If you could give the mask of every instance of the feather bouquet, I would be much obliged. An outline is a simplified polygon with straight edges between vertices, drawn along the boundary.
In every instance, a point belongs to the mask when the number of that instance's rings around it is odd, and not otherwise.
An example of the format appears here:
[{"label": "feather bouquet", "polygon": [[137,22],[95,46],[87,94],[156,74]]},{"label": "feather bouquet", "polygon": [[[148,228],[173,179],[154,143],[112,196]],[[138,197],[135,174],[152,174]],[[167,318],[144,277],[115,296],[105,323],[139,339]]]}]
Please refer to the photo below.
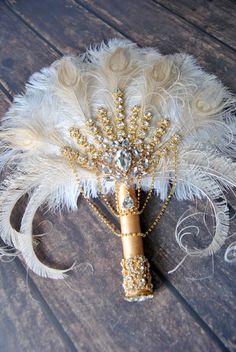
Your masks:
[{"label": "feather bouquet", "polygon": [[[180,200],[204,198],[210,202],[215,216],[215,232],[210,244],[204,248],[188,248],[181,242],[181,234],[176,231],[176,240],[181,249],[191,256],[207,256],[217,251],[223,244],[227,236],[229,227],[229,215],[224,190],[234,188],[236,181],[236,165],[232,161],[235,151],[235,123],[233,117],[235,99],[216,77],[205,72],[197,65],[193,57],[186,54],[162,55],[154,48],[140,48],[128,41],[115,39],[94,49],[89,49],[81,57],[64,57],[31,77],[23,95],[16,96],[10,109],[3,119],[0,131],[0,169],[11,170],[1,184],[0,195],[0,234],[6,244],[15,248],[21,253],[28,267],[38,275],[55,279],[62,279],[68,269],[60,270],[47,266],[39,260],[35,253],[33,244],[32,223],[37,209],[45,204],[52,210],[64,209],[76,210],[78,197],[85,197],[98,216],[122,240],[123,250],[122,269],[125,298],[130,301],[144,300],[153,296],[149,264],[143,250],[143,238],[153,230],[160,220],[173,196]],[[141,231],[139,218],[150,199],[152,192],[159,196],[163,203],[155,219],[145,233]],[[22,218],[19,232],[13,227],[10,220],[11,214],[18,200],[26,194],[30,196]],[[116,229],[92,200],[96,197],[100,197],[114,216],[120,219],[120,230]],[[146,192],[146,199],[142,205],[140,198],[141,189]],[[110,193],[114,195],[115,204],[111,204],[107,197]]]}]

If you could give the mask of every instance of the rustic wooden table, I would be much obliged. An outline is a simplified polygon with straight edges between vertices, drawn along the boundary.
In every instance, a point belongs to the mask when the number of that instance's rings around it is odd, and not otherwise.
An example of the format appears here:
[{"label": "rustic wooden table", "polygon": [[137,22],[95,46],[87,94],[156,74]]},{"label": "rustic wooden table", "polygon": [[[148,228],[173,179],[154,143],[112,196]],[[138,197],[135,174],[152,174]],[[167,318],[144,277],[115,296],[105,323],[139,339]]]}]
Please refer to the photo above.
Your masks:
[{"label": "rustic wooden table", "polygon": [[[194,203],[172,201],[157,230],[145,241],[146,253],[151,262],[155,289],[154,299],[140,304],[127,303],[122,298],[120,267],[121,245],[98,220],[83,200],[79,200],[79,212],[54,214],[41,210],[34,221],[37,232],[50,230],[37,249],[39,256],[47,262],[58,266],[71,264],[76,259],[79,268],[65,281],[44,280],[27,271],[23,263],[18,258],[10,263],[0,263],[0,300],[1,308],[0,331],[0,351],[8,352],[19,351],[107,351],[236,351],[235,265],[224,263],[224,252],[230,240],[215,257],[199,260],[187,260],[174,274],[167,274],[183,259],[183,253],[175,243],[174,232],[177,220],[186,209],[194,213]],[[215,73],[226,85],[235,90],[235,15],[236,5],[234,1],[178,0],[135,0],[82,0],[11,0],[0,2],[0,114],[5,114],[14,94],[23,91],[25,83],[32,73],[48,65],[64,54],[77,54],[83,52],[86,46],[114,37],[128,38],[142,46],[157,46],[163,54],[185,51],[194,55],[202,66],[210,72]],[[159,206],[159,199],[153,199],[149,211],[142,220],[144,227],[152,218],[153,210]],[[18,206],[12,220],[18,225],[23,200]],[[235,201],[229,194],[232,216],[234,215]],[[230,234],[235,232],[235,220],[233,219]],[[200,232],[203,236],[207,231],[202,227]],[[53,222],[53,229],[48,228]],[[199,202],[200,208],[205,206]]]}]

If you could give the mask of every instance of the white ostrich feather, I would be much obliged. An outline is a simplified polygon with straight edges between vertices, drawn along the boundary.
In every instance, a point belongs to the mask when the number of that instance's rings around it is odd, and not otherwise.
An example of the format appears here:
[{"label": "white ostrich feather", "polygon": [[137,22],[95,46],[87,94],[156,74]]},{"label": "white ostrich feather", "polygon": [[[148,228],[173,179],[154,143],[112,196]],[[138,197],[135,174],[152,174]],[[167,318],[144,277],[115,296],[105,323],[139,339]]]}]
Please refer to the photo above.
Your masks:
[{"label": "white ostrich feather", "polygon": [[[199,198],[208,200],[212,207],[215,217],[215,233],[211,243],[204,249],[189,249],[183,244],[184,232],[178,228],[183,223],[183,219],[179,220],[176,229],[176,240],[180,247],[189,255],[205,256],[216,252],[223,244],[228,234],[229,224],[228,207],[223,193],[224,189],[234,189],[236,182],[236,166],[232,159],[235,155],[236,146],[234,137],[236,132],[234,116],[235,99],[228,89],[224,87],[216,77],[205,72],[198,66],[194,58],[186,54],[162,55],[156,50],[151,48],[141,49],[131,42],[115,39],[94,49],[90,49],[80,57],[64,57],[38,73],[33,74],[28,83],[24,94],[16,96],[10,109],[2,121],[0,132],[0,170],[9,170],[9,176],[2,181],[0,192],[0,230],[2,239],[9,245],[13,245],[21,253],[29,268],[41,276],[59,279],[64,277],[65,270],[53,269],[40,262],[33,249],[32,235],[32,221],[39,206],[45,205],[54,210],[63,209],[76,210],[81,188],[87,197],[97,197],[99,192],[97,174],[78,165],[76,172],[80,180],[80,185],[62,152],[61,148],[65,145],[76,147],[67,130],[72,127],[78,128],[91,140],[86,122],[95,116],[97,108],[104,105],[110,113],[115,114],[113,94],[118,88],[125,92],[127,112],[136,104],[140,105],[142,111],[152,111],[153,117],[148,137],[153,131],[160,116],[167,117],[171,123],[168,133],[164,136],[163,144],[176,133],[180,133],[182,139],[178,149],[177,185],[175,191],[176,198],[180,200]],[[171,159],[164,157],[155,172],[154,189],[163,201],[167,197],[169,183],[174,179],[173,163]],[[21,221],[21,227],[18,233],[12,226],[10,220],[11,214],[18,200],[25,194],[31,195]],[[152,175],[147,173],[141,180],[142,189],[147,191],[150,187]],[[103,181],[104,191],[114,192],[114,182]]]}]

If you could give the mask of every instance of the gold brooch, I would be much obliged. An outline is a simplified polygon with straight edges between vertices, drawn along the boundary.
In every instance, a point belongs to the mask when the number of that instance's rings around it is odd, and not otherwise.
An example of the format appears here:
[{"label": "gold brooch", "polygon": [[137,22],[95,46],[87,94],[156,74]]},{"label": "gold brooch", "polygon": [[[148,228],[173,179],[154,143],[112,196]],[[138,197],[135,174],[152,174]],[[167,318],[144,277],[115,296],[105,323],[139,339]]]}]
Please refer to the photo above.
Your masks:
[{"label": "gold brooch", "polygon": [[[83,128],[73,127],[69,129],[70,135],[76,143],[77,147],[63,146],[62,151],[63,155],[68,159],[78,181],[80,182],[76,170],[78,166],[88,169],[97,175],[97,181],[100,185],[100,195],[113,214],[120,219],[121,231],[117,230],[91,200],[85,197],[103,222],[117,235],[122,238],[123,252],[122,269],[124,290],[126,299],[130,301],[143,300],[152,297],[152,287],[148,261],[144,256],[142,238],[149,234],[158,223],[166,208],[173,194],[176,181],[176,172],[177,146],[180,141],[180,136],[176,134],[163,143],[163,139],[171,125],[167,118],[159,118],[156,126],[152,125],[152,112],[143,112],[141,106],[137,105],[133,106],[128,117],[126,112],[124,94],[120,89],[114,95],[114,112],[110,112],[104,107],[99,107],[96,114],[96,118],[88,120]],[[141,233],[139,215],[144,211],[151,196],[155,177],[155,172],[162,157],[173,154],[174,177],[170,192],[168,196],[156,218],[145,233]],[[147,175],[152,175],[152,184],[143,205],[140,204],[141,181]],[[102,186],[103,181],[114,183],[116,204],[115,208],[108,200]]]}]

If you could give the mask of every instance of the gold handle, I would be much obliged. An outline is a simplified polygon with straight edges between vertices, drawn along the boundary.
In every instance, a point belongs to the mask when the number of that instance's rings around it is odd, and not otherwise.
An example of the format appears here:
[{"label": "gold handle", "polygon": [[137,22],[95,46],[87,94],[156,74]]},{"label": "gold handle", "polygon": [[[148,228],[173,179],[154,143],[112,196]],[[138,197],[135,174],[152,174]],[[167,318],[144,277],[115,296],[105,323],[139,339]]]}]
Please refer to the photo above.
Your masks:
[{"label": "gold handle", "polygon": [[[139,215],[131,211],[135,206],[137,202],[135,189],[127,189],[126,185],[122,184],[118,188],[118,201],[120,216],[121,233],[122,237],[123,257],[121,264],[122,265],[123,285],[125,293],[125,299],[129,301],[141,301],[153,297],[153,287],[151,282],[150,267],[148,260],[144,257],[143,242],[141,231]],[[133,207],[128,208],[124,206],[124,202],[127,197],[133,202]]]}]

